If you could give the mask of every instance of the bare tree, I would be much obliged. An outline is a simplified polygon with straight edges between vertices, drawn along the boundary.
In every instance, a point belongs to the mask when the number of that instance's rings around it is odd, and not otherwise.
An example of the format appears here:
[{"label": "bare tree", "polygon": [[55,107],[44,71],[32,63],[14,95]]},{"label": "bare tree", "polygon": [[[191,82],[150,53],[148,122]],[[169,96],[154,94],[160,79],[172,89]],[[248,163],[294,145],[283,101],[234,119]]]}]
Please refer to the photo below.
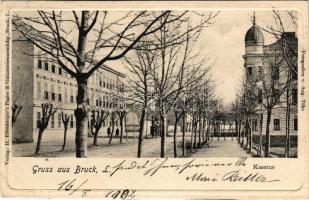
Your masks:
[{"label": "bare tree", "polygon": [[190,40],[197,38],[200,32],[206,24],[210,22],[216,15],[210,14],[207,19],[193,28],[187,27],[182,27],[186,30],[183,34],[179,34],[179,30],[182,24],[164,25],[155,36],[158,49],[158,58],[156,61],[156,68],[152,72],[152,76],[154,83],[154,99],[160,116],[161,132],[161,151],[160,156],[165,158],[165,139],[167,128],[167,114],[174,105],[186,84],[190,84],[191,79],[188,78],[189,81],[184,84],[185,72],[188,66],[187,65],[189,58],[188,53],[189,55]]},{"label": "bare tree", "polygon": [[58,110],[54,108],[53,109],[53,104],[49,103],[42,103],[41,105],[42,111],[42,115],[39,122],[39,129],[37,143],[36,147],[35,154],[39,154],[40,149],[41,145],[41,142],[44,130],[46,129],[49,123],[49,120],[52,115]]},{"label": "bare tree", "polygon": [[36,56],[47,57],[49,61],[54,62],[61,66],[65,71],[76,79],[78,88],[77,101],[77,106],[75,111],[76,125],[76,157],[87,157],[87,125],[88,121],[87,102],[87,85],[89,77],[98,69],[107,62],[117,60],[126,55],[143,37],[153,34],[162,28],[165,24],[174,23],[186,17],[186,11],[175,15],[170,11],[140,11],[124,13],[110,13],[106,11],[74,11],[70,12],[56,11],[44,11],[40,10],[32,17],[22,16],[22,13],[14,12],[12,22],[16,30],[21,33],[24,39],[34,44],[40,51]]},{"label": "bare tree", "polygon": [[[132,101],[136,105],[141,105],[140,111],[139,130],[138,143],[137,158],[141,157],[142,153],[142,148],[143,134],[146,115],[146,110],[151,99],[151,87],[150,89],[152,83],[151,78],[151,73],[155,66],[154,67],[156,56],[156,52],[150,50],[148,46],[144,44],[144,50],[135,50],[133,54],[129,59],[125,59],[129,66],[128,68],[132,74],[132,78],[129,78],[128,85],[128,91],[129,95],[128,100]],[[145,39],[144,43],[147,43]],[[134,106],[137,107],[139,106]]]},{"label": "bare tree", "polygon": [[109,115],[109,111],[102,109],[95,108],[91,111],[91,115],[93,126],[95,129],[94,133],[93,146],[97,146],[97,142],[98,134],[101,128],[103,123],[107,118]]},{"label": "bare tree", "polygon": [[68,126],[70,119],[69,115],[65,114],[62,112],[61,111],[61,116],[62,122],[64,126],[64,138],[62,147],[62,151],[66,150],[65,149],[66,144],[67,132]]}]

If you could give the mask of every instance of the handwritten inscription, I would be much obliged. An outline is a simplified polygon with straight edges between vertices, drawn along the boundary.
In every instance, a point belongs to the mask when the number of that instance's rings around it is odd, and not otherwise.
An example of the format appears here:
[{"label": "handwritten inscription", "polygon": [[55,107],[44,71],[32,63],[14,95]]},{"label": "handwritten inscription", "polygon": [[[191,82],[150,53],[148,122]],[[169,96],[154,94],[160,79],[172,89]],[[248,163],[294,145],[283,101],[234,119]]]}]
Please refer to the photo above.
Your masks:
[{"label": "handwritten inscription", "polygon": [[85,197],[87,193],[88,192],[92,190],[88,189],[84,189],[82,188],[88,181],[88,179],[87,179],[80,183],[76,183],[79,182],[75,179],[71,180],[67,180],[58,184],[58,190],[60,191],[62,190],[70,192],[67,194],[70,195],[71,195],[77,191],[81,191],[82,193],[82,195],[80,196]]},{"label": "handwritten inscription", "polygon": [[[264,184],[281,181],[278,177],[275,177],[266,171],[275,169],[275,166],[271,165],[264,165],[257,163],[252,164],[248,166],[247,159],[248,158],[244,157],[233,162],[229,161],[213,161],[205,159],[189,159],[184,162],[173,162],[168,158],[163,159],[123,160],[115,164],[108,164],[99,167],[95,165],[86,166],[80,165],[76,165],[73,167],[59,167],[54,169],[53,167],[41,165],[34,165],[32,169],[32,173],[35,177],[39,174],[52,174],[52,172],[65,174],[78,175],[100,174],[105,175],[106,178],[112,178],[116,176],[118,178],[125,177],[127,173],[132,173],[138,176],[143,176],[149,178],[157,176],[161,176],[165,174],[174,173],[179,176],[185,181],[199,183],[206,183],[223,182],[231,184],[244,183],[257,183]],[[74,180],[66,180],[58,184],[58,191],[67,191],[69,195],[80,192],[82,196],[86,196],[89,191],[86,186],[88,179],[82,180],[72,179]],[[123,190],[113,190],[106,194],[106,197],[116,199],[133,199],[135,195],[135,191]],[[219,169],[214,171],[214,168]]]}]

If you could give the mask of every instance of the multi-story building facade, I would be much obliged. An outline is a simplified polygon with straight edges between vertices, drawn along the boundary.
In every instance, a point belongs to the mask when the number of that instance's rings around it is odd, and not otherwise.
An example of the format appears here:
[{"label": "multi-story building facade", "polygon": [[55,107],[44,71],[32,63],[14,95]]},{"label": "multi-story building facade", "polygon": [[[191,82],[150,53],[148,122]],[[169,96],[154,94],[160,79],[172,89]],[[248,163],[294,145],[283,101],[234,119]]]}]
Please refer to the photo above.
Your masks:
[{"label": "multi-story building facade", "polygon": [[[75,130],[75,120],[74,111],[76,108],[77,84],[75,79],[55,63],[51,62],[46,55],[38,57],[32,55],[40,55],[43,53],[31,43],[26,41],[15,40],[16,35],[13,31],[12,52],[12,100],[18,105],[23,106],[17,120],[14,124],[12,137],[14,142],[32,142],[37,131],[38,126],[42,113],[41,104],[47,102],[53,104],[54,108],[57,108],[57,112],[51,116],[48,127],[46,130],[47,134],[51,131],[63,130],[63,126],[61,116],[62,112],[70,116],[69,130]],[[90,107],[97,107],[109,109],[120,103],[123,104],[124,79],[125,75],[107,66],[101,66],[90,78],[88,82],[88,95],[89,101],[88,103]],[[101,131],[106,133],[107,128],[111,124],[109,117],[103,124]],[[119,126],[118,119],[114,125]],[[89,113],[89,123],[91,119]]]},{"label": "multi-story building facade", "polygon": [[[282,52],[283,45],[283,40],[287,41],[291,44],[290,48],[294,48],[295,52],[297,53],[297,38],[294,32],[284,32],[276,42],[268,45],[264,44],[264,37],[262,29],[257,25],[254,16],[252,27],[247,32],[245,36],[245,53],[244,57],[245,76],[246,84],[253,79],[257,78],[257,84],[261,76],[264,76],[268,73],[272,73],[272,77],[274,80],[274,87],[282,93],[272,110],[270,125],[271,141],[271,145],[274,143],[284,143],[286,131],[287,94],[283,88],[286,87],[287,79],[287,72],[290,68],[280,52]],[[288,97],[291,103],[290,120],[290,134],[294,143],[297,143],[297,132],[298,128],[297,111],[297,76],[296,69],[290,71],[291,83],[292,87]],[[261,133],[265,135],[267,118],[266,109],[261,104],[262,100],[263,102],[267,101],[262,91],[259,93],[260,102],[257,106],[256,115],[252,116],[252,128],[253,136],[258,135]],[[297,54],[296,58],[293,63],[297,67]],[[266,89],[260,86],[260,90]],[[260,113],[264,113],[262,119]],[[273,63],[277,61],[277,65]],[[257,137],[253,139],[259,139]]]}]

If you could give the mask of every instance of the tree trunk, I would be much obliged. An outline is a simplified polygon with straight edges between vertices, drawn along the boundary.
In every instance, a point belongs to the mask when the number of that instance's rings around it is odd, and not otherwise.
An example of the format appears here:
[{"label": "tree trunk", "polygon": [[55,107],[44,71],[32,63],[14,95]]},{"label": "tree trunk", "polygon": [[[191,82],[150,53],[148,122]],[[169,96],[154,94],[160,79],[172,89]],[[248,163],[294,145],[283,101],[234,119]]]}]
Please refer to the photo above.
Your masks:
[{"label": "tree trunk", "polygon": [[93,145],[93,146],[97,146],[97,139],[99,131],[99,128],[95,128],[94,136]]},{"label": "tree trunk", "polygon": [[238,142],[240,144],[241,128],[241,121],[240,120],[236,123],[238,124],[237,128],[237,132]]},{"label": "tree trunk", "polygon": [[198,141],[198,148],[201,148],[202,137],[201,136],[201,117],[199,117],[198,122],[198,128],[199,126],[198,134],[198,138],[199,136]]},{"label": "tree trunk", "polygon": [[224,121],[223,126],[223,128],[222,129],[224,137],[224,141],[226,141],[226,132],[225,127],[226,129],[225,125],[226,126]]},{"label": "tree trunk", "polygon": [[205,117],[203,117],[202,124],[202,144],[204,145],[206,143],[207,139],[205,130],[206,122]]},{"label": "tree trunk", "polygon": [[287,89],[287,102],[286,119],[286,133],[285,150],[285,157],[289,158],[290,156],[290,103],[289,98],[288,96],[289,92]]},{"label": "tree trunk", "polygon": [[38,136],[37,144],[36,148],[35,153],[36,154],[38,155],[40,150],[42,137],[44,130],[45,129],[39,129]]},{"label": "tree trunk", "polygon": [[185,129],[185,125],[186,113],[183,113],[183,117],[182,130],[183,134],[182,135],[182,156],[185,157],[186,155],[186,141],[185,134],[186,130]]},{"label": "tree trunk", "polygon": [[215,132],[217,132],[217,138],[219,142],[220,138],[218,137],[220,137],[220,133],[221,129],[220,131],[221,126],[220,128],[221,125],[219,121],[219,126],[217,128],[219,129]]},{"label": "tree trunk", "polygon": [[261,157],[262,157],[262,153],[263,141],[263,136],[262,132],[263,126],[263,113],[261,113],[260,116],[260,130],[259,145],[259,151],[258,156]]},{"label": "tree trunk", "polygon": [[115,121],[113,118],[112,123],[112,128],[111,133],[108,144],[111,144],[113,136],[114,130],[114,122],[115,124],[114,120]]},{"label": "tree trunk", "polygon": [[193,146],[195,150],[197,147],[197,121],[195,118],[194,123],[194,145]]},{"label": "tree trunk", "polygon": [[128,132],[126,130],[126,123],[127,125],[126,115],[124,118],[124,130],[126,134],[126,141],[128,141]]},{"label": "tree trunk", "polygon": [[120,117],[119,121],[120,119],[120,145],[122,143],[123,137],[123,117]]},{"label": "tree trunk", "polygon": [[82,74],[77,74],[77,82],[78,86],[77,103],[77,107],[74,114],[76,119],[76,136],[75,140],[76,148],[76,157],[81,158],[83,157],[87,157],[87,133],[88,125],[87,127],[88,122],[87,101],[87,78],[84,78]]},{"label": "tree trunk", "polygon": [[67,125],[64,125],[64,138],[62,147],[62,151],[66,150],[65,149],[66,144],[67,130]]},{"label": "tree trunk", "polygon": [[265,149],[265,157],[269,157],[270,155],[270,132],[269,127],[270,129],[271,114],[271,110],[267,110],[267,114],[266,129],[266,134],[265,138],[266,136]]},{"label": "tree trunk", "polygon": [[146,113],[145,108],[142,111],[142,112],[139,124],[140,125],[139,130],[138,144],[137,157],[140,158],[142,153],[142,149],[143,135],[144,126],[145,118]]},{"label": "tree trunk", "polygon": [[241,134],[241,147],[243,147],[244,143],[244,135],[245,137],[244,128],[244,123],[240,130]]},{"label": "tree trunk", "polygon": [[194,127],[194,123],[192,119],[191,126],[191,132],[190,145],[190,151],[192,154],[193,148],[193,141]]},{"label": "tree trunk", "polygon": [[176,120],[177,116],[176,114],[175,116],[174,131],[173,138],[173,142],[174,154],[174,158],[177,158],[177,137],[176,139],[177,134],[176,136],[177,130],[177,118]]},{"label": "tree trunk", "polygon": [[165,111],[162,112],[161,110],[161,117],[160,115],[161,119],[161,150],[160,157],[163,158],[165,157],[165,143],[166,127],[167,124],[166,119],[166,115]]},{"label": "tree trunk", "polygon": [[250,146],[250,117],[248,116],[246,120],[246,149],[249,150]]},{"label": "tree trunk", "polygon": [[249,143],[248,150],[249,154],[252,150],[252,121],[250,116],[249,118],[249,120],[248,124],[249,124],[248,130],[249,138],[248,136],[249,139]]}]

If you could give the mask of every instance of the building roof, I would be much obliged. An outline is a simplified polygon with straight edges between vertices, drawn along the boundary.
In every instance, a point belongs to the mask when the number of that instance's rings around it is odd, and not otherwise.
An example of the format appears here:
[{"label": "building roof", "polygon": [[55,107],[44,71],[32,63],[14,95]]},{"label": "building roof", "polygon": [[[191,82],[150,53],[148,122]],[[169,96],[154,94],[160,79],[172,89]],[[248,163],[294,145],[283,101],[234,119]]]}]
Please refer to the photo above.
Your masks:
[{"label": "building roof", "polygon": [[262,30],[256,24],[255,20],[255,16],[253,16],[253,23],[252,27],[248,30],[245,36],[245,42],[246,46],[257,45],[263,45],[264,43],[264,38]]}]

